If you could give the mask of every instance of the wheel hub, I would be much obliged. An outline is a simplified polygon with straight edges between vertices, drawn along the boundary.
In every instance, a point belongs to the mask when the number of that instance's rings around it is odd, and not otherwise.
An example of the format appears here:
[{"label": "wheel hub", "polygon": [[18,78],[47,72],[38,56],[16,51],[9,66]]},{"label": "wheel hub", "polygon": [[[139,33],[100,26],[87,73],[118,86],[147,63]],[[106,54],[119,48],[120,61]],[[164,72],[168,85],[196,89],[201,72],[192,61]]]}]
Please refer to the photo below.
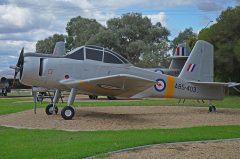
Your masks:
[{"label": "wheel hub", "polygon": [[72,114],[71,110],[66,110],[65,113],[65,115],[69,117],[69,116],[73,115]]}]

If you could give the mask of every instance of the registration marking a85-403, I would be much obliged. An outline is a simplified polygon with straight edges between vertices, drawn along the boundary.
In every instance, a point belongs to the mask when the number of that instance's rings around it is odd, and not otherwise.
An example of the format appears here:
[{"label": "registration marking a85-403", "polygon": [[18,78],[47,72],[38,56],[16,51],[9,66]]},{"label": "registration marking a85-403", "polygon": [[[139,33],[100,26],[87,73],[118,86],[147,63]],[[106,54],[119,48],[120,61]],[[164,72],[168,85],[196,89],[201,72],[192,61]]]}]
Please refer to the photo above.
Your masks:
[{"label": "registration marking a85-403", "polygon": [[194,86],[189,85],[185,85],[181,83],[176,83],[175,86],[176,89],[185,90],[193,93],[197,92],[197,88]]}]

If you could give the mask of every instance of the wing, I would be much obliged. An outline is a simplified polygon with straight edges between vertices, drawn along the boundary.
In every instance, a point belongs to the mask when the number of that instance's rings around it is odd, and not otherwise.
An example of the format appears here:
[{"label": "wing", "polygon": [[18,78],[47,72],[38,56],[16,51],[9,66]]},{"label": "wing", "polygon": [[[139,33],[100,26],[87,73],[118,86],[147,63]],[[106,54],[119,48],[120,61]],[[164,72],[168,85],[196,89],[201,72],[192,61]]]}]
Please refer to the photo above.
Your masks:
[{"label": "wing", "polygon": [[130,97],[154,85],[155,81],[140,77],[126,74],[117,74],[119,75],[106,76],[102,77],[83,80],[76,80],[72,79],[64,80],[60,81],[61,84],[66,86],[70,88],[76,88],[84,92],[88,92],[91,94],[102,95],[111,96]]}]

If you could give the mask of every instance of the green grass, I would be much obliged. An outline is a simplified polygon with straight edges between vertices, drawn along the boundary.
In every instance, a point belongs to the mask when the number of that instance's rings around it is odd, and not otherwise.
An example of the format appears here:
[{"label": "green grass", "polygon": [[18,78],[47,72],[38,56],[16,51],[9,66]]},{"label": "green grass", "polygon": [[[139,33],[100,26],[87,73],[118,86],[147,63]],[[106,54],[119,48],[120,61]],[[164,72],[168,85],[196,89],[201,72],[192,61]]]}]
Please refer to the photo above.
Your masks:
[{"label": "green grass", "polygon": [[192,128],[170,129],[157,129],[137,130],[115,131],[78,132],[70,132],[55,130],[37,130],[19,129],[0,127],[0,138],[1,144],[0,149],[1,159],[10,158],[19,158],[17,159],[26,158],[62,158],[66,159],[71,158],[81,158],[96,155],[121,149],[150,144],[168,143],[175,142],[188,141],[211,140],[215,139],[240,138],[240,126],[215,126],[213,127],[196,127]]},{"label": "green grass", "polygon": [[[74,106],[201,106],[205,107],[209,106],[208,105],[206,100],[205,103],[199,103],[195,100],[187,100],[185,101],[187,102],[178,104],[178,100],[176,99],[145,99],[141,100],[131,100],[133,101],[125,100],[109,101],[103,100],[105,101],[97,100],[89,101],[75,102]],[[32,98],[0,98],[0,115],[18,112],[21,111],[31,109],[33,108],[33,103]],[[228,96],[230,97],[226,97],[223,101],[215,101],[212,103],[218,107],[216,108],[240,108],[240,97],[234,96]],[[47,107],[45,106],[49,103],[43,101],[43,104],[38,103],[37,105],[38,109],[40,107]],[[66,105],[66,103],[59,103],[57,106],[62,107]]]}]

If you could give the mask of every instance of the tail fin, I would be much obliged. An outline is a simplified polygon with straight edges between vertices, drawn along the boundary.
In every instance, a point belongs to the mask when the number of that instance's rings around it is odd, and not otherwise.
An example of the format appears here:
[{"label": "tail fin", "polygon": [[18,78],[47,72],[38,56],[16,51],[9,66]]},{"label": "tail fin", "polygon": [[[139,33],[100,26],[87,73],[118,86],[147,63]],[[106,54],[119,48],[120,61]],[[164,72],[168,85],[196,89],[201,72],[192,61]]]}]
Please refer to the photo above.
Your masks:
[{"label": "tail fin", "polygon": [[174,56],[189,56],[190,52],[190,49],[186,42],[182,43],[178,44],[178,45],[175,51]]},{"label": "tail fin", "polygon": [[171,70],[175,70],[180,72],[182,69],[190,53],[190,49],[188,45],[186,44],[188,43],[180,43],[182,44],[178,44],[178,45],[173,56],[169,57],[170,60],[171,58],[171,62],[169,68]]},{"label": "tail fin", "polygon": [[192,81],[208,82],[212,82],[213,80],[213,72],[214,74],[213,67],[214,67],[213,60],[213,45],[205,41],[200,40],[198,41],[197,41],[192,51],[183,68],[179,76],[181,78],[185,80]]},{"label": "tail fin", "polygon": [[65,47],[65,43],[62,41],[60,41],[56,43],[55,46],[53,53],[53,55],[59,56],[63,56],[66,52]]}]

